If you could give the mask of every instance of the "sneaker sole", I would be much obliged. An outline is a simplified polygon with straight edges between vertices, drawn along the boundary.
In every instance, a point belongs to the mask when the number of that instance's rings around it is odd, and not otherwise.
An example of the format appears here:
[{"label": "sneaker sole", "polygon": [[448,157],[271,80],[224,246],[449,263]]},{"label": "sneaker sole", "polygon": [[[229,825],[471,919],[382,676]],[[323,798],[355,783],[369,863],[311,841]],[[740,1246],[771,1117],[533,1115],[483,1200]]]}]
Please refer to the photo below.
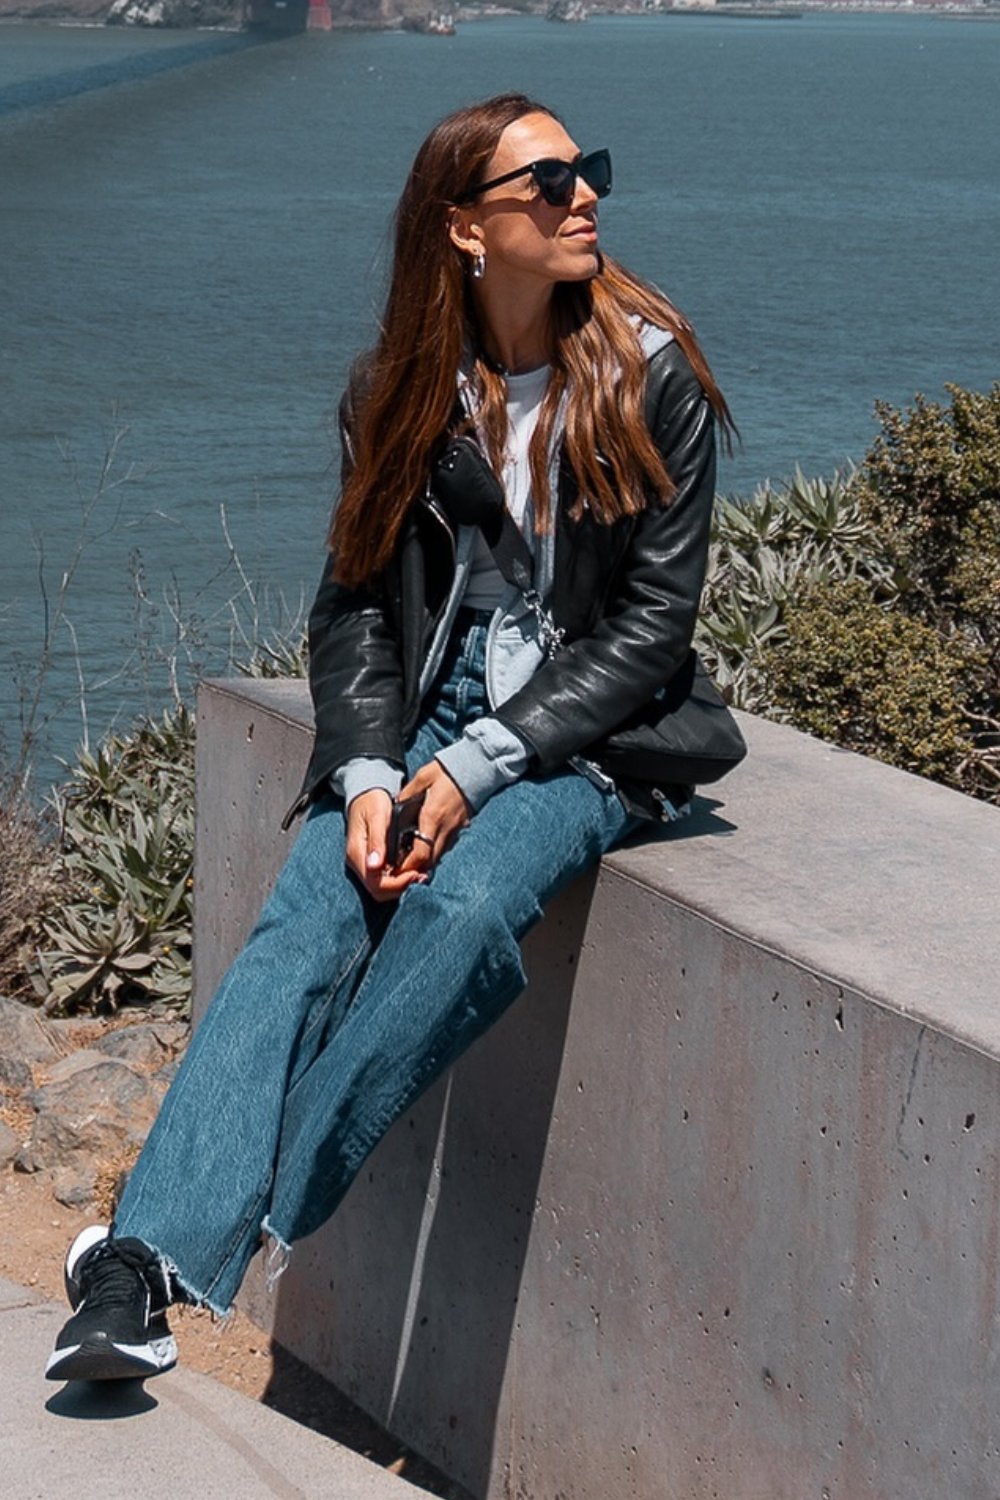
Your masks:
[{"label": "sneaker sole", "polygon": [[53,1351],[46,1366],[45,1377],[53,1381],[141,1379],[165,1373],[177,1363],[176,1344],[172,1336],[142,1345],[134,1346],[116,1344],[105,1337],[94,1335],[81,1344]]}]

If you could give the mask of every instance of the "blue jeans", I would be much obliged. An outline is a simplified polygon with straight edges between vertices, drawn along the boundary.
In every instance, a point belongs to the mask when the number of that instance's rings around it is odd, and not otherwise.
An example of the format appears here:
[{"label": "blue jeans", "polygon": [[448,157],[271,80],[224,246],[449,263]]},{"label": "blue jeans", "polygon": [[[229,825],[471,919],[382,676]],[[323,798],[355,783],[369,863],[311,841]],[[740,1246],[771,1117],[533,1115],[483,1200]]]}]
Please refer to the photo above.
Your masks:
[{"label": "blue jeans", "polygon": [[[128,1183],[115,1218],[114,1234],[142,1238],[172,1266],[178,1283],[194,1300],[227,1311],[264,1230],[285,1248],[326,1222],[387,1127],[503,1012],[526,984],[518,940],[540,917],[545,903],[635,826],[617,796],[570,771],[522,780],[496,794],[472,819],[423,885],[412,886],[397,903],[375,903],[346,868],[343,803],[329,795],[315,804],[252,933],[224,979],[195,1034]],[[486,622],[464,615],[406,756],[410,775],[488,709],[483,688]]]}]

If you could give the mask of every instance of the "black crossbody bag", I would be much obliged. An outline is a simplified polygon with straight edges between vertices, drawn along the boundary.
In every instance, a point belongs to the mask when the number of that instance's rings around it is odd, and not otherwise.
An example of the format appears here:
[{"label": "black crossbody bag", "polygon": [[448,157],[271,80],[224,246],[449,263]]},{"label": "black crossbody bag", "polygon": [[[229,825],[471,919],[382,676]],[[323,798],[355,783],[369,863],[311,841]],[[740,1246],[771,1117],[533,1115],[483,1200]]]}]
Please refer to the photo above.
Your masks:
[{"label": "black crossbody bag", "polygon": [[[651,788],[692,787],[716,782],[743,761],[748,748],[735,719],[692,647],[685,662],[653,699],[626,719],[608,737],[585,748],[584,755],[595,760],[616,781],[639,783]],[[557,653],[563,637],[533,585],[534,563],[531,551],[507,508],[502,487],[476,441],[470,435],[453,439],[435,465],[430,487],[454,523],[479,526],[503,578],[517,587],[538,620],[541,641],[547,656]]]}]

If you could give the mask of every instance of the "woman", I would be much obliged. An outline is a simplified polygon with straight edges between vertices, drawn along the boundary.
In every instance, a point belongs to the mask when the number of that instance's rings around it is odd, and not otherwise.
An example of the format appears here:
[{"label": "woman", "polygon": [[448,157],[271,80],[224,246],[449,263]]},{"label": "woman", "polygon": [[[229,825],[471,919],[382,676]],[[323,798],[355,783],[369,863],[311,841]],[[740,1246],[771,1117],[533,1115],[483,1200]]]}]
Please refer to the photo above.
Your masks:
[{"label": "woman", "polygon": [[[164,1312],[177,1299],[227,1311],[263,1234],[279,1270],[295,1242],[327,1220],[384,1130],[506,1007],[525,984],[518,943],[552,895],[633,829],[646,808],[636,789],[617,788],[586,753],[665,683],[687,657],[704,571],[714,479],[714,424],[729,415],[689,327],[664,298],[598,252],[597,201],[611,189],[608,153],[583,157],[557,116],[521,95],[505,95],[453,114],[434,129],[418,154],[397,211],[395,260],[380,340],[342,403],[343,482],[322,583],[310,619],[310,675],[316,713],[316,745],[298,806],[310,813],[272,896],[195,1035],[108,1230],[97,1225],[78,1236],[67,1257],[67,1286],[75,1308],[46,1367],[53,1380],[159,1374],[177,1360]],[[450,437],[476,433],[530,555],[532,589],[517,587],[480,526],[459,523],[439,498],[450,487],[438,461]],[[417,812],[408,849],[393,856],[387,847],[395,797]]]}]

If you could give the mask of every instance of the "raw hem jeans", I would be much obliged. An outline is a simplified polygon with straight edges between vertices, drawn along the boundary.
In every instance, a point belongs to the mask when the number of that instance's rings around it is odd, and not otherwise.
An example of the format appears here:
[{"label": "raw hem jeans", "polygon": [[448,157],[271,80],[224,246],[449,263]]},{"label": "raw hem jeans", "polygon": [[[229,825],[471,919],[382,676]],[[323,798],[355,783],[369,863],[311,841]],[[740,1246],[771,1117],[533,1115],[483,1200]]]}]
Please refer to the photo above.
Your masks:
[{"label": "raw hem jeans", "polygon": [[[504,1011],[526,983],[518,944],[550,898],[635,826],[616,795],[569,771],[520,781],[496,794],[475,816],[423,885],[412,886],[397,903],[375,903],[346,869],[344,805],[330,795],[315,804],[256,925],[196,1031],[120,1202],[113,1234],[137,1237],[159,1252],[189,1297],[222,1313],[229,1309],[264,1229],[285,1249],[320,1226],[335,1210],[367,1156],[394,1120]],[[406,758],[410,775],[487,709],[483,686],[486,628],[481,616],[457,628]]]}]

